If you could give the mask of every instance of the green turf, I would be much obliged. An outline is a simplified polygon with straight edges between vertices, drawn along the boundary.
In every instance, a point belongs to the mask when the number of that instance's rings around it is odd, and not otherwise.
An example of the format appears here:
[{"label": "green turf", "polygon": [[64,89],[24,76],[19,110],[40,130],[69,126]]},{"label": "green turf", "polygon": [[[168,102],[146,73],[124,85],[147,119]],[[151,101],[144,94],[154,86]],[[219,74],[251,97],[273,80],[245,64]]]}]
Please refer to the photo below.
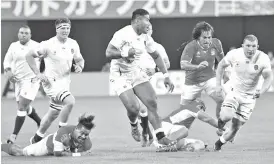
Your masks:
[{"label": "green turf", "polygon": [[[103,163],[112,164],[116,163],[143,164],[147,163],[152,164],[165,163],[169,164],[173,163],[204,164],[244,164],[248,163],[257,164],[267,164],[274,163],[274,102],[274,94],[268,93],[258,100],[256,107],[251,118],[241,130],[236,139],[235,144],[228,144],[224,146],[222,152],[202,152],[198,153],[192,152],[160,153],[156,153],[154,147],[145,148],[141,148],[139,143],[134,142],[130,134],[130,128],[124,107],[117,97],[83,98],[76,98],[76,105],[70,117],[69,124],[76,124],[78,116],[83,113],[91,113],[95,115],[96,127],[91,135],[93,146],[93,155],[86,157],[64,157],[60,158],[50,157],[12,157],[2,152],[2,164],[16,164],[20,163],[35,164],[58,164],[62,163],[69,164],[78,164]],[[1,141],[5,142],[13,129],[16,112],[16,104],[13,100],[2,99],[1,112]],[[210,148],[218,138],[215,132],[216,130],[208,125],[200,122],[197,119],[189,132],[189,137],[203,140],[208,143]],[[164,96],[158,98],[160,115],[164,116],[173,110],[178,107],[179,100],[179,96]],[[37,128],[33,121],[28,118],[25,123],[17,140],[17,144],[24,146],[28,145],[29,139],[35,132]],[[48,110],[48,101],[43,99],[37,99],[32,105],[38,110],[38,114],[42,116]],[[215,104],[209,97],[203,97],[206,103],[208,113],[215,116]],[[58,127],[58,119],[52,125],[48,131],[50,133],[55,131]]]}]

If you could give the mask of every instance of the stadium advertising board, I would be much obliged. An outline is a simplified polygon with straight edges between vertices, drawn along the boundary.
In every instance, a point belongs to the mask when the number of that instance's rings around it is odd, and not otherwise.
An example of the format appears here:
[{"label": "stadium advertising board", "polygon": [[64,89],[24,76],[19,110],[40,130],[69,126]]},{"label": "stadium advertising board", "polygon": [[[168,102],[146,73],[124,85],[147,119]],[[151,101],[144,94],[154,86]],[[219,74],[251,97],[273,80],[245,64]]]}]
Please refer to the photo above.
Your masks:
[{"label": "stadium advertising board", "polygon": [[[93,72],[87,73],[85,72],[80,74],[72,73],[71,76],[71,85],[70,89],[74,96],[84,97],[87,96],[116,96],[116,94],[109,82],[109,73]],[[180,95],[182,91],[183,87],[184,80],[185,74],[183,71],[169,71],[170,77],[175,86],[174,90],[172,93],[168,93],[168,89],[165,87],[163,82],[164,78],[162,73],[157,73],[152,77],[150,81],[158,96],[159,95],[164,95],[169,94],[176,95]],[[2,97],[13,98],[14,98],[14,88],[13,84],[9,83],[8,82],[5,76],[2,73],[1,78],[1,87]],[[42,97],[45,96],[42,90],[38,93],[38,97]],[[273,85],[268,92],[273,92],[274,90],[274,82],[273,80]],[[259,84],[262,85],[262,82]]]},{"label": "stadium advertising board", "polygon": [[148,10],[152,17],[158,18],[171,17],[195,17],[200,16],[204,17],[219,16],[232,16],[255,15],[274,15],[274,0],[258,1],[249,0],[251,1],[231,0],[214,0],[216,1],[208,0],[146,0],[148,1],[140,0],[67,0],[59,1],[61,0],[28,0],[24,1],[20,0],[16,0],[12,1],[8,0],[2,0],[1,7],[2,20],[18,20],[27,19],[31,20],[54,19],[62,17],[68,17],[72,19],[113,19],[130,18],[132,11],[138,8],[143,8]]}]

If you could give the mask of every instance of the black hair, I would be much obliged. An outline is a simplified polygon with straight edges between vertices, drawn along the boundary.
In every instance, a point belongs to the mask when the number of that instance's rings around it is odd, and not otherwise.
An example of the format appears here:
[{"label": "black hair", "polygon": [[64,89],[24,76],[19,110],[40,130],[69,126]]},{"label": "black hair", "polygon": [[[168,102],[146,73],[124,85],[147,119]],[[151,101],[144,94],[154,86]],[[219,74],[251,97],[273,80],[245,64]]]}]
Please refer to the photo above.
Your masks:
[{"label": "black hair", "polygon": [[180,47],[176,50],[179,51],[183,51],[186,45],[193,40],[195,40],[199,39],[199,38],[201,35],[203,31],[211,31],[213,36],[214,31],[214,28],[208,23],[204,21],[200,21],[202,22],[198,22],[193,29],[192,34],[192,40],[182,43]]},{"label": "black hair", "polygon": [[90,129],[94,128],[95,124],[93,122],[95,116],[91,115],[87,116],[86,117],[84,113],[83,116],[82,114],[79,118],[77,127],[84,127],[89,130],[92,130]]},{"label": "black hair", "polygon": [[71,24],[71,21],[67,18],[59,18],[61,19],[57,19],[55,22],[55,27],[62,23],[66,23]]},{"label": "black hair", "polygon": [[136,19],[138,16],[142,16],[149,15],[149,12],[147,10],[143,9],[135,9],[137,10],[133,11],[132,16],[132,20],[131,18],[132,21]]}]

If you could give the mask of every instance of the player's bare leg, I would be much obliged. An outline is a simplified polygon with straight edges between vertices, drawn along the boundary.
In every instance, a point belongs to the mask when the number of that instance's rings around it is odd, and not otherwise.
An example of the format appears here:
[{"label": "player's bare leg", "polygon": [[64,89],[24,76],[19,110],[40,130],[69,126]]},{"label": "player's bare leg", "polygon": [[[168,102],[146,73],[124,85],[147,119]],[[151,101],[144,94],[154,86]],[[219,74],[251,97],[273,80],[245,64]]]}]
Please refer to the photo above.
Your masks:
[{"label": "player's bare leg", "polygon": [[236,118],[233,118],[232,121],[231,127],[220,137],[218,141],[215,142],[215,147],[213,148],[217,151],[220,151],[222,146],[223,145],[228,141],[230,141],[234,139],[236,135],[239,130],[245,123],[246,122],[243,122]]},{"label": "player's bare leg", "polygon": [[23,150],[20,146],[13,144],[1,144],[1,151],[2,151],[10,155],[15,156],[23,156]]},{"label": "player's bare leg", "polygon": [[176,143],[176,141],[172,141],[165,137],[164,130],[163,132],[161,121],[159,116],[157,112],[157,99],[156,94],[154,90],[149,82],[144,82],[134,87],[134,91],[137,96],[143,103],[147,108],[148,110],[148,114],[149,120],[155,130],[156,136],[159,143],[163,145],[167,145],[166,150],[163,151],[176,151],[176,147],[175,149],[174,146]]},{"label": "player's bare leg", "polygon": [[142,132],[141,145],[143,147],[150,146],[153,142],[153,136],[150,130],[149,125],[148,118],[148,114],[146,106],[141,102],[140,103],[140,111],[139,113],[141,122],[140,123],[141,126],[143,130]]},{"label": "player's bare leg", "polygon": [[43,139],[45,133],[52,123],[58,116],[63,107],[62,105],[55,103],[51,100],[50,106],[48,111],[44,116],[41,121],[41,122],[40,126],[35,134],[30,140],[30,142],[31,144],[36,143]]},{"label": "player's bare leg", "polygon": [[132,89],[130,89],[120,94],[119,97],[122,102],[124,105],[127,111],[127,114],[130,121],[131,127],[132,132],[131,133],[133,138],[138,142],[142,141],[141,140],[141,135],[138,128],[138,117],[140,105],[139,102]]},{"label": "player's bare leg", "polygon": [[228,103],[224,103],[221,108],[219,120],[218,118],[218,127],[219,129],[223,129],[225,125],[228,121],[232,120],[233,117],[235,112],[235,107]]},{"label": "player's bare leg", "polygon": [[17,102],[18,106],[17,116],[16,117],[14,129],[13,133],[11,135],[7,141],[7,143],[11,143],[11,144],[15,142],[16,138],[22,127],[24,123],[26,115],[27,115],[27,111],[29,110],[29,106],[32,101],[32,100],[27,99],[21,96],[19,96],[19,101]]},{"label": "player's bare leg", "polygon": [[60,116],[59,127],[66,126],[67,124],[68,119],[75,103],[75,99],[71,94],[69,95],[68,96],[64,98],[62,102],[64,106],[63,107],[62,111],[60,112]]},{"label": "player's bare leg", "polygon": [[210,97],[216,102],[216,118],[218,119],[220,117],[220,113],[222,105],[224,98],[222,97],[217,96],[215,92],[214,91],[211,95],[210,93]]}]

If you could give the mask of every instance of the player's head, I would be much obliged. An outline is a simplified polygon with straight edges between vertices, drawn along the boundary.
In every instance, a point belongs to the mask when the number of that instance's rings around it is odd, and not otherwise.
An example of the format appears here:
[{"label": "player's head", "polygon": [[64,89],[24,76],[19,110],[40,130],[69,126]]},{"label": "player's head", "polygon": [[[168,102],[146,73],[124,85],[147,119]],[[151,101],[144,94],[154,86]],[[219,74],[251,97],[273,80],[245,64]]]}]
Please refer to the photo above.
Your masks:
[{"label": "player's head", "polygon": [[20,42],[20,43],[24,45],[26,43],[31,39],[31,30],[29,26],[25,25],[24,25],[20,27],[18,33],[18,39]]},{"label": "player's head", "polygon": [[258,41],[257,37],[254,35],[248,35],[244,38],[242,46],[245,54],[246,56],[246,57],[250,58],[255,54],[257,49],[259,48]]},{"label": "player's head", "polygon": [[93,129],[95,125],[93,122],[94,118],[94,116],[93,115],[85,116],[85,114],[83,114],[83,115],[79,117],[78,124],[75,129],[73,133],[73,137],[75,141],[79,143],[83,143],[84,142],[87,137],[88,139],[88,137],[90,133],[92,128]]},{"label": "player's head", "polygon": [[210,46],[212,42],[212,38],[214,31],[213,27],[208,23],[204,21],[200,22],[198,22],[195,26],[192,32],[192,35],[193,39],[197,40],[200,45],[204,48],[209,48],[209,46]]},{"label": "player's head", "polygon": [[138,34],[143,34],[141,33],[147,34],[149,30],[149,26],[151,25],[150,20],[149,12],[147,10],[143,9],[136,9],[132,14],[131,24],[132,24],[137,31]]},{"label": "player's head", "polygon": [[201,99],[197,98],[193,101],[193,105],[194,105],[200,110],[201,110],[205,111],[206,109],[205,103],[201,100]]},{"label": "player's head", "polygon": [[60,18],[62,19],[57,19],[55,22],[56,33],[57,37],[58,37],[62,39],[67,39],[70,33],[71,25],[71,21],[67,18]]}]

